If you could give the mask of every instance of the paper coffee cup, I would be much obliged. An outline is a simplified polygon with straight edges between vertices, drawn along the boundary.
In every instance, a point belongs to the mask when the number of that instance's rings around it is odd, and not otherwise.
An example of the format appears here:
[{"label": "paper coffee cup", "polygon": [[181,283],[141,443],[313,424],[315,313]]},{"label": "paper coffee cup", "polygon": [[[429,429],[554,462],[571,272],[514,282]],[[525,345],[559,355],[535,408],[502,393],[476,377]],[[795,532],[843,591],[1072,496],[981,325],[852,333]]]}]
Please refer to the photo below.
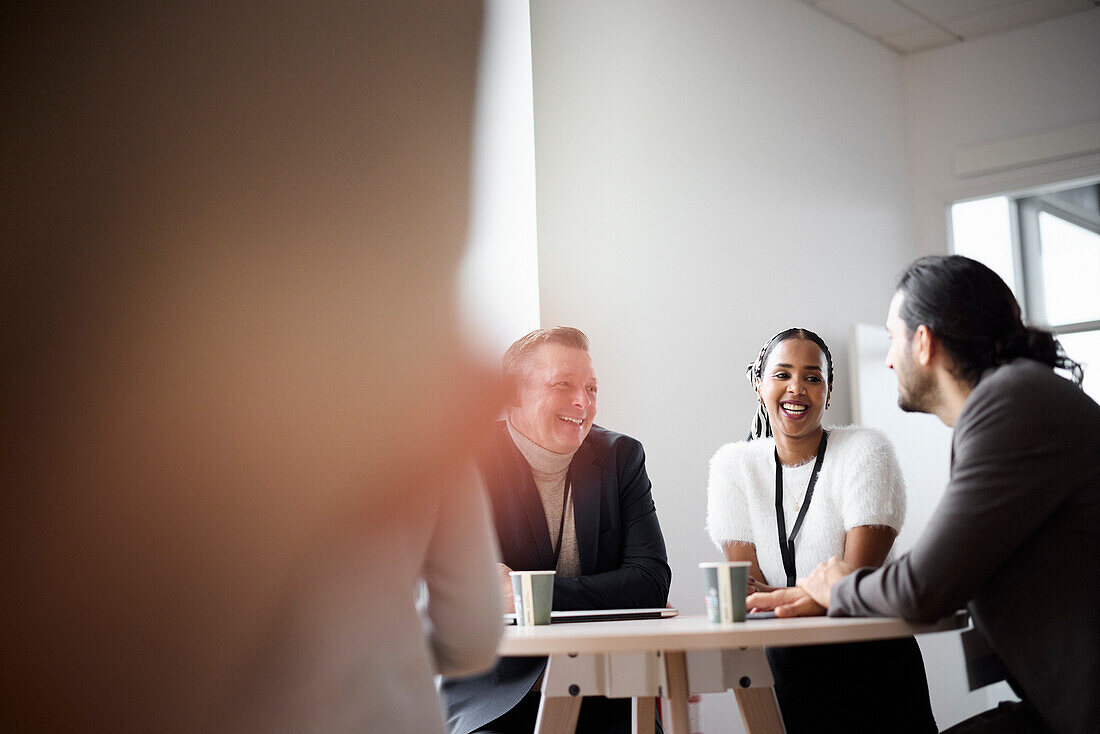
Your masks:
[{"label": "paper coffee cup", "polygon": [[716,623],[744,622],[746,617],[746,607],[745,602],[749,562],[730,561],[700,563],[699,568],[703,569],[706,608],[709,621]]},{"label": "paper coffee cup", "polygon": [[517,625],[545,625],[550,623],[555,570],[539,570],[537,571],[510,571],[512,583]]}]

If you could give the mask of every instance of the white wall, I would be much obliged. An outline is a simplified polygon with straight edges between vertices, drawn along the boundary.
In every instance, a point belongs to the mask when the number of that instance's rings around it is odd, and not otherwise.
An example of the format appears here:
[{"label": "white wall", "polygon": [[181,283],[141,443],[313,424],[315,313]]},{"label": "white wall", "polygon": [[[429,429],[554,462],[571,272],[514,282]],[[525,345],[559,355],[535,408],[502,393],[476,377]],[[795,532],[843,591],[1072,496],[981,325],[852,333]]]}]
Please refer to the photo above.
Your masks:
[{"label": "white wall", "polygon": [[599,422],[643,440],[676,572],[672,601],[688,611],[702,611],[694,564],[718,555],[703,533],[707,460],[720,443],[744,438],[755,401],[742,372],[766,337],[786,326],[803,325],[820,331],[833,348],[840,383],[829,416],[840,423],[849,420],[846,341],[852,320],[883,321],[895,278],[910,257],[905,195],[899,60],[892,54],[794,0],[774,2],[598,3],[536,0],[532,5],[540,283],[542,324],[573,324],[589,332],[601,384]]},{"label": "white wall", "polygon": [[[673,568],[672,603],[688,613],[703,612],[697,563],[721,557],[704,533],[706,464],[718,445],[745,437],[755,398],[742,373],[766,337],[793,324],[818,330],[833,348],[839,382],[827,419],[840,424],[850,420],[847,350],[850,323],[859,320],[882,323],[896,276],[913,255],[906,195],[901,62],[894,54],[795,0],[671,2],[533,0],[532,25],[541,324],[571,324],[589,333],[601,386],[598,422],[642,440]],[[741,730],[731,695],[705,698],[704,729],[708,732]]]},{"label": "white wall", "polygon": [[[849,420],[848,331],[857,320],[881,325],[897,273],[917,254],[947,251],[946,204],[958,199],[1024,189],[1100,172],[1100,153],[965,177],[953,173],[954,156],[969,146],[1100,120],[1100,9],[1019,30],[903,58],[794,0],[701,0],[694,2],[531,0],[541,322],[578,325],[590,334],[601,384],[600,423],[643,440],[674,574],[671,602],[689,613],[702,612],[696,562],[719,557],[704,533],[706,462],[718,444],[743,437],[754,401],[742,371],[765,337],[793,324],[817,329],[833,347],[838,377],[831,422]],[[961,661],[954,636],[922,638],[938,722],[944,727],[983,707],[982,696],[961,691]],[[908,548],[938,500],[947,471],[921,472],[900,445],[910,482],[910,521],[898,543]],[[731,699],[707,696],[702,714],[705,732],[741,731]],[[944,454],[944,431],[920,423],[934,445]],[[882,371],[872,381],[893,383]]]},{"label": "white wall", "polygon": [[1100,175],[1100,153],[1033,165],[1014,166],[1002,171],[974,176],[956,176],[954,170],[955,153],[972,145],[1014,139],[1100,120],[1100,7],[1014,31],[905,57],[901,66],[905,97],[909,171],[917,246],[922,254],[948,252],[946,206],[958,199],[1021,191],[1048,184]]},{"label": "white wall", "polygon": [[534,135],[529,8],[527,3],[510,0],[487,0],[485,6],[475,118],[475,136],[472,159],[471,208],[469,242],[460,277],[460,296],[467,323],[477,325],[469,337],[481,347],[486,359],[495,361],[516,338],[539,326],[539,288],[537,264]]}]

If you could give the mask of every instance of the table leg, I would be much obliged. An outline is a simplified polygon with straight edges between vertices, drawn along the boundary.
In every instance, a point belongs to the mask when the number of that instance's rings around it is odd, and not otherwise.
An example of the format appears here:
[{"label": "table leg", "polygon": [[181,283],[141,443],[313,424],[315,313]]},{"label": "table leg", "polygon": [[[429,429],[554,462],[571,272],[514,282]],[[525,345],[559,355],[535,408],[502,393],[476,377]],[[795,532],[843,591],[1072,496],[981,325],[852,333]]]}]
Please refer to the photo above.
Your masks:
[{"label": "table leg", "polygon": [[655,698],[650,696],[632,697],[632,730],[632,734],[654,734],[655,730]]},{"label": "table leg", "polygon": [[688,674],[690,691],[694,693],[718,692],[733,689],[746,730],[752,734],[783,734],[784,730],[773,687],[774,681],[764,650],[760,648],[739,649],[715,651],[700,650],[687,652]]},{"label": "table leg", "polygon": [[687,708],[689,695],[688,686],[686,652],[663,652],[665,673],[662,694],[662,726],[666,734],[689,734],[689,725]]},{"label": "table leg", "polygon": [[755,687],[753,688],[733,688],[737,702],[746,730],[750,734],[785,734],[785,729],[779,709],[773,687]]},{"label": "table leg", "polygon": [[574,734],[580,708],[583,698],[579,696],[559,697],[547,697],[545,693],[541,696],[535,730],[535,734]]}]

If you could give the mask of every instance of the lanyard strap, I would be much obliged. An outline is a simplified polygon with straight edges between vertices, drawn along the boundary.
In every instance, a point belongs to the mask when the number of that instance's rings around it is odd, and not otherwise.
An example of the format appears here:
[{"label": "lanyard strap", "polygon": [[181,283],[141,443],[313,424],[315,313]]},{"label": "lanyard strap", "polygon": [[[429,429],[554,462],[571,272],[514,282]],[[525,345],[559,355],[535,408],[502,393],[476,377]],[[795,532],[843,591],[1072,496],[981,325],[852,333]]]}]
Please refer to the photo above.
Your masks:
[{"label": "lanyard strap", "polygon": [[565,518],[571,493],[571,472],[567,472],[563,494],[563,500],[556,546],[554,550],[554,570],[557,570],[558,561],[563,543],[563,538]]},{"label": "lanyard strap", "polygon": [[774,453],[775,463],[775,503],[779,543],[786,577],[786,586],[792,587],[796,584],[795,553],[794,542],[800,530],[809,506],[826,451],[828,432],[823,430],[817,453],[816,460],[809,481],[802,506],[798,514],[790,536],[786,535],[785,516],[783,505],[783,481],[782,468],[777,449]]}]

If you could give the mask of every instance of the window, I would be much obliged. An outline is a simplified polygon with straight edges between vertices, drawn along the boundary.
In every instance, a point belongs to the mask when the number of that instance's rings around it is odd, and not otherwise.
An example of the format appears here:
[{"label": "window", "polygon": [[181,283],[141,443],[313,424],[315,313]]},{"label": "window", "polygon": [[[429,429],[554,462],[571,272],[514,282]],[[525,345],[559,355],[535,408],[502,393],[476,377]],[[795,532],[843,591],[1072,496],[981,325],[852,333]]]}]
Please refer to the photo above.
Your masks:
[{"label": "window", "polygon": [[1100,402],[1100,286],[1100,182],[1021,197],[1000,196],[958,203],[951,207],[951,222],[955,252],[982,261],[1001,276],[1012,289],[1020,302],[1028,323],[1054,332],[1068,355],[1085,366],[1085,391]]}]

